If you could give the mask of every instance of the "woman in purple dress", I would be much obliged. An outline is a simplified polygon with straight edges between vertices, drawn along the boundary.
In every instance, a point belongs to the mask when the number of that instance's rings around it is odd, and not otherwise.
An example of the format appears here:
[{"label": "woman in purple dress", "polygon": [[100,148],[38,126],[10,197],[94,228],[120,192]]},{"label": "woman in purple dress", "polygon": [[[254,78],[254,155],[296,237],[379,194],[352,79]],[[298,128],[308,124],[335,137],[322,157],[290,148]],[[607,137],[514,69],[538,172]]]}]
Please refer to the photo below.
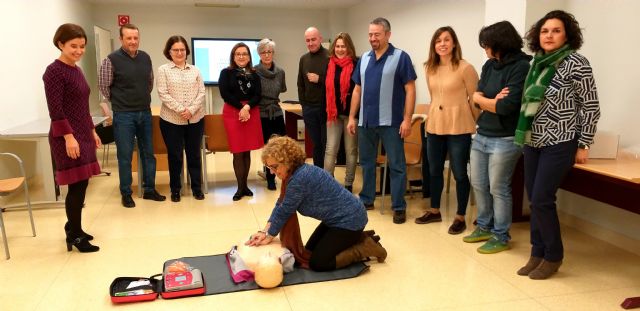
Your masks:
[{"label": "woman in purple dress", "polygon": [[52,42],[61,52],[60,57],[47,67],[43,77],[48,108],[51,121],[49,140],[52,155],[54,159],[56,168],[55,178],[58,185],[68,185],[68,193],[65,199],[65,207],[67,218],[65,226],[67,250],[71,251],[73,245],[81,252],[97,252],[100,248],[89,243],[94,237],[82,231],[81,218],[84,201],[89,178],[100,173],[100,168],[97,162],[95,149],[100,146],[101,142],[94,129],[92,118],[89,111],[89,100],[90,88],[81,70],[76,64],[84,54],[87,40],[86,34],[80,26],[73,24],[63,24],[57,29]]}]

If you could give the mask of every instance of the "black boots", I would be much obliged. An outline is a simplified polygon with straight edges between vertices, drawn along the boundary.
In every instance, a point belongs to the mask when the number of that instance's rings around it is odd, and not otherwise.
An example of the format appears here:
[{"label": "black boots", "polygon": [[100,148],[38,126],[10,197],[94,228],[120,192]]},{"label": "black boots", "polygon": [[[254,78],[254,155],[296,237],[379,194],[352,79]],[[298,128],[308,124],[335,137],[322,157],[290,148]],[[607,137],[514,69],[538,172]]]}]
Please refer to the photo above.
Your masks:
[{"label": "black boots", "polygon": [[[89,241],[93,240],[94,238],[93,236],[83,231],[82,230],[81,235],[82,235]],[[67,236],[71,235],[70,234],[70,227],[69,222],[66,222],[64,226],[64,229]]]},{"label": "black boots", "polygon": [[78,250],[78,251],[82,253],[91,252],[95,252],[99,250],[99,247],[94,245],[90,244],[88,240],[84,237],[73,238],[67,237],[66,242],[67,246],[67,250],[69,253],[72,249],[72,246],[75,246]]}]

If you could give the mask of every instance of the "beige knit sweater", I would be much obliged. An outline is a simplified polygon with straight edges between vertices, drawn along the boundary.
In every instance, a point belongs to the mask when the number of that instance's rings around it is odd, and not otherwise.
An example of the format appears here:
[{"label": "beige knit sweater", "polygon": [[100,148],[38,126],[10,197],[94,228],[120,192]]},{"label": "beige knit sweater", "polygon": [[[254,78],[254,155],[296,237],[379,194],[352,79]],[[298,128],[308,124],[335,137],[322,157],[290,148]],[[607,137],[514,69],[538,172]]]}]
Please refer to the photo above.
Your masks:
[{"label": "beige knit sweater", "polygon": [[427,133],[442,135],[456,135],[476,132],[476,122],[481,111],[473,105],[472,96],[476,90],[479,79],[478,75],[473,66],[464,60],[461,60],[458,67],[454,70],[450,65],[439,66],[436,73],[431,74],[425,68],[427,80],[427,85],[430,93],[431,101],[426,129]]}]

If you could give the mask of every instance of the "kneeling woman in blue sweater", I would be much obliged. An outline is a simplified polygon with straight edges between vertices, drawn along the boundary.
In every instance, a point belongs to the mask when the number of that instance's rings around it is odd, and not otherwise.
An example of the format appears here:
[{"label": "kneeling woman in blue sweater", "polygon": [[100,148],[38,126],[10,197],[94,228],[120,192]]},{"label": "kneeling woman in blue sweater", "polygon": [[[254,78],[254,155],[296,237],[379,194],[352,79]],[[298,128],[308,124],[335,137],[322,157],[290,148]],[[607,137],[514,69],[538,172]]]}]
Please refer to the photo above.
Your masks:
[{"label": "kneeling woman in blue sweater", "polygon": [[[269,140],[262,153],[262,161],[267,168],[283,181],[281,194],[264,229],[252,235],[247,244],[253,246],[269,244],[278,233],[284,247],[288,248],[295,254],[297,263],[317,271],[327,271],[344,267],[368,257],[376,257],[379,262],[384,262],[387,252],[376,240],[380,237],[372,237],[372,231],[362,232],[368,221],[365,208],[361,202],[324,170],[304,163],[305,155],[299,144],[289,137],[274,137]],[[300,240],[296,212],[321,221],[303,249],[295,242]]]}]

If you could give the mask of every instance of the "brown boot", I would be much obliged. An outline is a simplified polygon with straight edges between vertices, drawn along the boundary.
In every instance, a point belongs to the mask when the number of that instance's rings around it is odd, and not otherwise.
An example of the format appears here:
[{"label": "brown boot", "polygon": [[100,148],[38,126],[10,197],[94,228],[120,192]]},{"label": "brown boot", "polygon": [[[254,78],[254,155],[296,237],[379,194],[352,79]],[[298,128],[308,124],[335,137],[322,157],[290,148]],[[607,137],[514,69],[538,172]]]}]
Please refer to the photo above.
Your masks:
[{"label": "brown boot", "polygon": [[556,272],[557,272],[562,263],[562,260],[555,262],[551,262],[544,259],[541,264],[537,268],[532,271],[528,275],[530,279],[539,280],[547,279]]},{"label": "brown boot", "polygon": [[522,276],[526,276],[539,266],[543,260],[543,258],[539,257],[535,257],[531,256],[525,266],[521,267],[517,272],[517,274]]},{"label": "brown boot", "polygon": [[371,237],[374,241],[374,242],[378,243],[380,240],[381,239],[380,236],[376,235],[374,230],[365,230],[367,231],[363,231],[360,240],[360,242],[363,242],[367,237]]},{"label": "brown boot", "polygon": [[341,268],[349,265],[355,262],[359,262],[368,257],[376,257],[377,261],[381,263],[385,261],[387,254],[386,250],[383,248],[381,244],[375,242],[371,237],[366,237],[364,241],[353,246],[343,251],[336,256],[336,268]]}]

